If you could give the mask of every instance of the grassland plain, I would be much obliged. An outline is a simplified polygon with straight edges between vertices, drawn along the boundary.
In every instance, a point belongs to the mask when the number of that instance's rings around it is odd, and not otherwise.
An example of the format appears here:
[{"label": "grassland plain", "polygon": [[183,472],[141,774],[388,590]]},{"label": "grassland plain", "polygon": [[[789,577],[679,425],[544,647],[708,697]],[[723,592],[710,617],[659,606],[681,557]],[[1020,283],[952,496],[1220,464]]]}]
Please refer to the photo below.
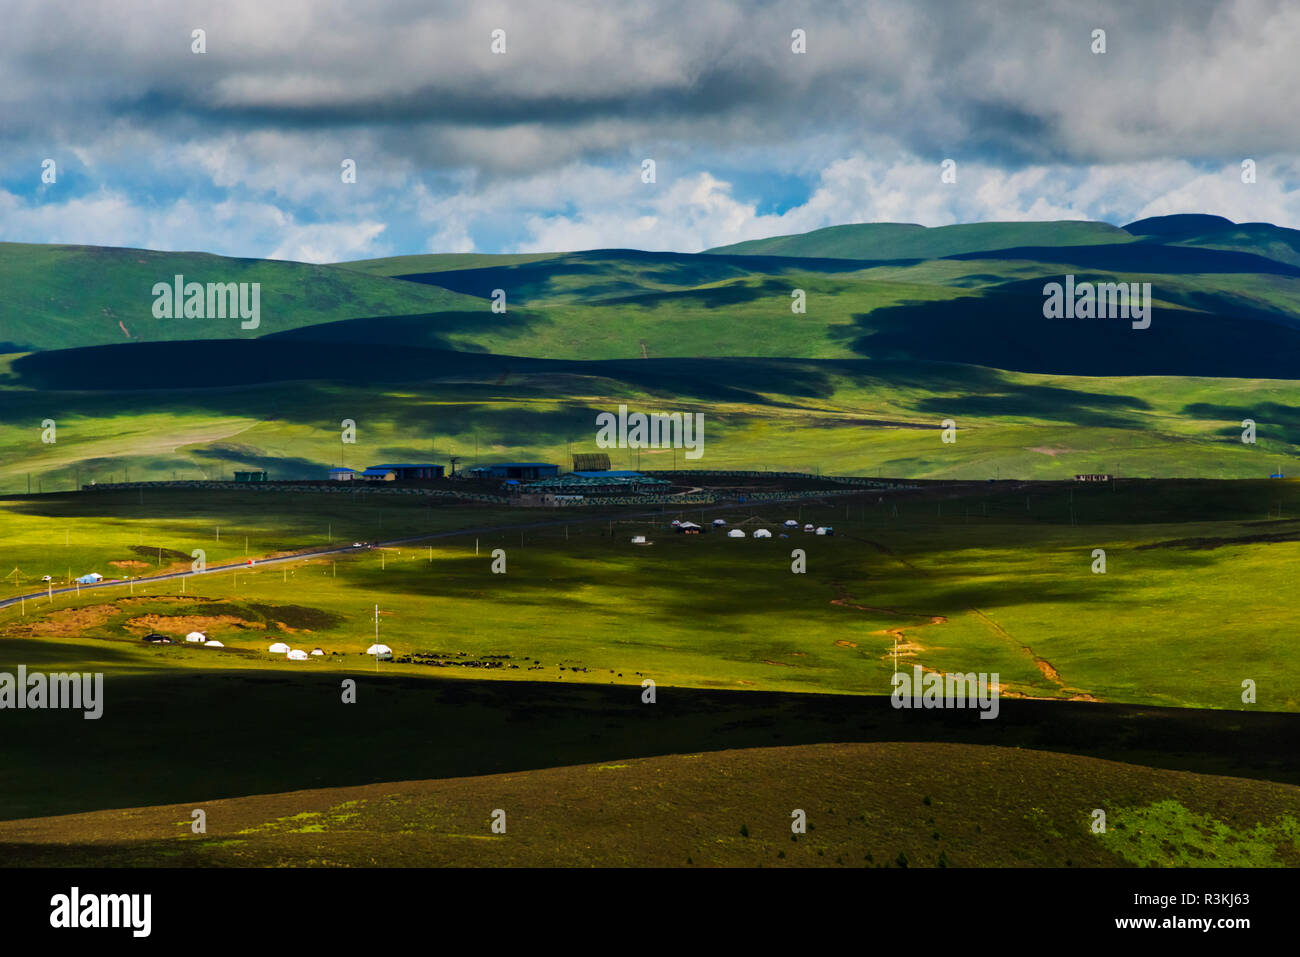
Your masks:
[{"label": "grassland plain", "polygon": [[[279,667],[264,648],[281,637],[345,656],[328,667],[364,668],[378,603],[380,636],[402,655],[429,655],[442,664],[385,663],[397,673],[637,684],[646,676],[670,686],[887,694],[897,638],[899,661],[947,672],[999,672],[1005,694],[1242,710],[1242,681],[1256,681],[1260,710],[1300,711],[1300,666],[1289,652],[1286,581],[1300,545],[1299,491],[1293,483],[1130,482],[1118,488],[1002,485],[861,496],[839,505],[764,506],[725,512],[730,521],[777,529],[786,517],[835,526],[837,535],[766,539],[677,536],[666,525],[673,513],[619,520],[582,514],[339,501],[340,496],[292,496],[294,509],[277,514],[264,492],[229,492],[198,501],[192,492],[152,492],[142,507],[123,492],[12,502],[3,514],[22,529],[0,547],[3,565],[25,563],[29,589],[40,562],[63,574],[73,554],[107,572],[119,561],[183,566],[194,547],[213,547],[208,560],[243,559],[243,537],[279,552],[325,544],[328,522],[369,540],[439,534],[450,537],[269,566],[240,566],[209,576],[130,584],[41,599],[0,611],[0,628],[11,637],[107,642],[125,665],[189,668]],[[223,641],[226,650],[145,647],[138,639],[148,630],[181,635],[198,628]],[[807,573],[791,573],[791,551],[798,546],[807,553]],[[506,550],[506,574],[493,574],[491,550]],[[563,523],[514,531],[499,526],[541,520]],[[1098,547],[1106,551],[1106,573],[1092,572]],[[646,534],[654,545],[630,546],[632,534]],[[78,544],[59,545],[71,522]],[[229,545],[214,541],[219,522]]]},{"label": "grassland plain", "polygon": [[[797,866],[891,867],[1000,866],[1297,866],[1300,862],[1300,787],[1148,768],[1083,757],[979,745],[911,742],[793,746],[631,759],[507,774],[302,791],[0,822],[0,855],[8,864],[36,866]],[[1106,833],[1092,832],[1093,810],[1107,811]],[[494,808],[506,811],[506,833],[490,829]],[[206,833],[192,833],[194,808],[206,811]],[[794,809],[806,813],[806,833],[791,833]]]},{"label": "grassland plain", "polygon": [[[64,491],[89,482],[225,478],[236,468],[266,468],[274,478],[323,478],[328,467],[462,457],[462,468],[503,459],[568,462],[569,451],[594,451],[596,414],[627,404],[632,410],[701,412],[706,416],[704,457],[694,464],[671,450],[610,450],[616,468],[752,468],[915,478],[1067,478],[1078,472],[1108,472],[1124,476],[1248,478],[1284,472],[1296,453],[1300,386],[1288,381],[1179,378],[1101,378],[1037,376],[939,364],[900,362],[817,363],[749,360],[553,364],[468,357],[406,350],[430,377],[396,383],[389,349],[368,359],[363,350],[328,347],[322,359],[355,380],[330,379],[320,364],[302,365],[301,345],[282,344],[283,362],[267,371],[268,378],[296,368],[324,379],[183,386],[215,344],[167,344],[137,372],[143,378],[179,377],[171,388],[110,392],[85,391],[95,375],[134,380],[133,351],[95,363],[85,376],[67,370],[65,388],[0,388],[0,492]],[[955,444],[940,442],[941,422],[950,417],[958,424]],[[357,423],[357,444],[341,445],[341,422]],[[1257,443],[1242,443],[1242,422],[1256,421]],[[56,422],[56,442],[44,442],[42,423]]]}]

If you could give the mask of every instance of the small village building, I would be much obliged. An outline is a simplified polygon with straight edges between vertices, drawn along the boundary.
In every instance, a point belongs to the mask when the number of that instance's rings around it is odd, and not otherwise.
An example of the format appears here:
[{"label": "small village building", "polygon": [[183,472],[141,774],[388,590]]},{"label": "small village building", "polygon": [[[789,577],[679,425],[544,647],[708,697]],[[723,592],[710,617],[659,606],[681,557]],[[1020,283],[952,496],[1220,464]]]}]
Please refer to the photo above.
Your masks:
[{"label": "small village building", "polygon": [[1112,475],[1104,473],[1096,473],[1092,474],[1076,474],[1073,481],[1080,482],[1108,482],[1112,480]]},{"label": "small village building", "polygon": [[529,481],[553,477],[559,475],[559,465],[546,463],[528,462],[517,462],[513,463],[503,463],[484,466],[471,470],[472,473],[483,477],[497,479],[511,479]]},{"label": "small village building", "polygon": [[361,472],[361,478],[363,481],[384,482],[391,482],[396,480],[396,474],[391,468],[377,466],[367,468]]},{"label": "small village building", "polygon": [[419,464],[382,464],[374,468],[389,470],[393,473],[395,481],[426,481],[444,478],[445,466],[428,463]]},{"label": "small village building", "polygon": [[242,470],[234,472],[234,481],[238,483],[263,483],[268,481],[268,473],[264,470]]},{"label": "small village building", "polygon": [[353,481],[359,473],[355,470],[343,467],[329,469],[328,476],[330,480],[339,481]]}]

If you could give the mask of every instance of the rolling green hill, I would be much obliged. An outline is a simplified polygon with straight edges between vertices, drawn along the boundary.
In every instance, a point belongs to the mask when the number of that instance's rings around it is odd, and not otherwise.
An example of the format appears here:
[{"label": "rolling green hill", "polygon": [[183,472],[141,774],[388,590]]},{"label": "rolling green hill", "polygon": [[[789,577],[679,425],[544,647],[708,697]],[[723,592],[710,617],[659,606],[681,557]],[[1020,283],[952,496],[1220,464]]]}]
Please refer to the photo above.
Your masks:
[{"label": "rolling green hill", "polygon": [[1063,246],[1134,242],[1134,235],[1109,224],[1084,221],[1057,221],[1053,222],[1002,222],[955,225],[929,228],[913,224],[881,223],[853,224],[823,228],[808,233],[754,240],[713,248],[706,252],[714,254],[797,256],[867,260],[894,259],[934,259],[957,254],[1027,245]]},{"label": "rolling green hill", "polygon": [[[1296,866],[1300,861],[1300,787],[1152,769],[1068,755],[953,744],[818,744],[622,760],[517,773],[269,794],[177,804],[0,823],[0,852],[11,866],[656,866],[841,867]],[[190,829],[195,806],[204,807],[211,822],[205,835]],[[803,809],[810,827],[802,836],[791,832],[791,808]],[[1107,811],[1107,831],[1096,835],[1090,827],[1097,804]],[[492,808],[506,809],[506,833],[491,831]]]},{"label": "rolling green hill", "polygon": [[[398,281],[354,271],[282,261],[228,258],[204,253],[168,252],[123,248],[0,243],[0,353],[137,341],[164,341],[251,337],[291,329],[305,324],[376,315],[417,314],[478,307],[478,303],[444,289]],[[238,319],[160,319],[153,316],[154,283],[171,283],[175,274],[199,283],[260,282],[260,327],[243,331]]]}]

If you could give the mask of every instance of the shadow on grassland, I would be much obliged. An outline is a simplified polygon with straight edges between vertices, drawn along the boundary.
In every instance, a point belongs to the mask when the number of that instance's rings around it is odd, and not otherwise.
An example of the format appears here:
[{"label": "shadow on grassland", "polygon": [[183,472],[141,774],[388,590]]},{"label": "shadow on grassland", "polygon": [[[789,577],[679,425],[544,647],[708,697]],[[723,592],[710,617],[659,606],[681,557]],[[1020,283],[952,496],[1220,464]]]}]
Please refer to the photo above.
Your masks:
[{"label": "shadow on grassland", "polygon": [[[9,711],[0,752],[0,818],[7,819],[386,781],[478,775],[667,754],[823,742],[912,740],[992,744],[1090,755],[1143,765],[1300,783],[1300,771],[1292,757],[1300,746],[1300,715],[1209,711],[1063,702],[1004,700],[997,720],[980,720],[974,711],[894,710],[888,698],[660,688],[656,705],[642,704],[640,686],[296,673],[203,672],[105,675],[103,718],[86,722],[78,711]],[[347,676],[357,679],[356,704],[341,704],[340,682]],[[6,643],[14,661],[24,659],[21,645],[38,643],[17,639]]]}]

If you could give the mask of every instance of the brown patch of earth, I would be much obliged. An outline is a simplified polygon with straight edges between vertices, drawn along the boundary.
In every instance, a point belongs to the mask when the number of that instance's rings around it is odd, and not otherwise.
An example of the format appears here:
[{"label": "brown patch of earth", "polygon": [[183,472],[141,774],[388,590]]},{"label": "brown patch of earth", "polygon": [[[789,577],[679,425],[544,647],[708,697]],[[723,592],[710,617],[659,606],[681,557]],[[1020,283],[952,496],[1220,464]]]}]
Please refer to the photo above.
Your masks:
[{"label": "brown patch of earth", "polygon": [[203,616],[199,615],[167,616],[149,614],[132,618],[123,624],[126,628],[144,631],[154,631],[184,635],[194,631],[208,632],[242,630],[263,630],[261,625],[230,615]]},{"label": "brown patch of earth", "polygon": [[1031,447],[1026,450],[1043,454],[1053,458],[1058,455],[1073,452],[1074,450],[1067,448],[1059,448],[1044,446],[1038,447]]},{"label": "brown patch of earth", "polygon": [[146,568],[150,567],[148,563],[135,560],[116,560],[108,562],[109,565],[120,568]]},{"label": "brown patch of earth", "polygon": [[841,647],[856,648],[858,645],[854,642],[842,639],[834,641],[836,645]]},{"label": "brown patch of earth", "polygon": [[55,611],[27,625],[26,634],[34,636],[57,637],[79,637],[84,630],[101,625],[117,611],[115,605],[105,604]]}]

